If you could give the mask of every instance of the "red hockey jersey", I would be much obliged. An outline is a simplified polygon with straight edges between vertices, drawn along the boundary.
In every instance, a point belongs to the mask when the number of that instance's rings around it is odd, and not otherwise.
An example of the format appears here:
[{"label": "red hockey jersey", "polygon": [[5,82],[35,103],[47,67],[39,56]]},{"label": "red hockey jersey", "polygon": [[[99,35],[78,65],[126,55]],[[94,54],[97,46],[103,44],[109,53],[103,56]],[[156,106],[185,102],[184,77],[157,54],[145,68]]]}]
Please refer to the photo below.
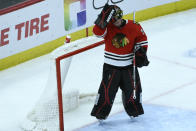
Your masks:
[{"label": "red hockey jersey", "polygon": [[[148,42],[147,41],[147,37],[141,26],[139,24],[135,23],[131,20],[126,20],[126,24],[122,27],[120,28],[115,26],[111,23],[109,23],[105,29],[102,29],[100,28],[96,25],[94,26],[93,31],[94,34],[99,37],[103,37],[105,40],[105,51],[104,58],[105,56],[104,62],[111,65],[123,67],[124,66],[130,65],[132,64],[134,45],[137,49],[138,48],[141,46],[146,48],[147,51]],[[115,46],[114,45],[113,41],[117,34],[124,34],[122,35],[126,37],[124,39],[126,44],[118,48]]]}]

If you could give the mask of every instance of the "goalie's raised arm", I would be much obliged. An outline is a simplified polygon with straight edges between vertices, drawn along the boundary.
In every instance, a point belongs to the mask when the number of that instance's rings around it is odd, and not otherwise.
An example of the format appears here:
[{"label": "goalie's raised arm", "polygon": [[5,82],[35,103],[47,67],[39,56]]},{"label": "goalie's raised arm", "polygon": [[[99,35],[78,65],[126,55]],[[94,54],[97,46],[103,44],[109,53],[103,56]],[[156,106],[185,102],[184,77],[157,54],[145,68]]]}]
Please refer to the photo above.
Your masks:
[{"label": "goalie's raised arm", "polygon": [[95,25],[93,29],[93,33],[98,37],[100,37],[104,38],[106,36],[107,32],[107,28],[108,26],[113,24],[117,26],[119,25],[123,25],[126,23],[124,22],[120,22],[123,15],[123,12],[118,6],[114,5],[110,5],[106,4],[105,5],[102,10],[100,14],[99,14],[97,19],[95,21]]},{"label": "goalie's raised arm", "polygon": [[95,19],[95,24],[102,29],[104,29],[110,21],[112,18],[115,12],[114,7],[113,5],[109,5],[106,3],[101,12],[98,16],[96,20]]},{"label": "goalie's raised arm", "polygon": [[94,35],[96,35],[98,37],[104,38],[107,33],[107,28],[102,29],[96,25],[93,27],[93,31]]}]

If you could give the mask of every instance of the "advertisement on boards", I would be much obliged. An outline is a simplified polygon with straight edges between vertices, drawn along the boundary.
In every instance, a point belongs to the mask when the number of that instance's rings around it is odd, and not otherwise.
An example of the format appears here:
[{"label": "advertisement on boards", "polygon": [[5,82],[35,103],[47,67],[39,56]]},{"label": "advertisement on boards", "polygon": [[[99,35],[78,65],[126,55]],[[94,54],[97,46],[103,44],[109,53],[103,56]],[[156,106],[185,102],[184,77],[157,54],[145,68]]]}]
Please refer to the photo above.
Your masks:
[{"label": "advertisement on boards", "polygon": [[126,14],[145,9],[177,1],[179,0],[139,0],[135,1],[127,0],[60,0],[56,1],[52,0],[43,0],[33,5],[26,6],[17,10],[0,15],[0,59],[7,57],[38,46],[66,35],[75,32],[93,25],[95,20],[105,4],[105,3],[114,4],[118,5],[124,11],[124,15]]},{"label": "advertisement on boards", "polygon": [[128,0],[64,0],[64,27],[66,32],[76,31],[77,29],[81,29],[81,27],[86,28],[84,27],[92,26],[97,16],[101,11],[103,6],[108,2],[110,4],[115,4],[122,8],[124,15],[131,13],[134,11],[137,11],[165,4],[177,1],[179,0],[138,0],[134,1]]}]

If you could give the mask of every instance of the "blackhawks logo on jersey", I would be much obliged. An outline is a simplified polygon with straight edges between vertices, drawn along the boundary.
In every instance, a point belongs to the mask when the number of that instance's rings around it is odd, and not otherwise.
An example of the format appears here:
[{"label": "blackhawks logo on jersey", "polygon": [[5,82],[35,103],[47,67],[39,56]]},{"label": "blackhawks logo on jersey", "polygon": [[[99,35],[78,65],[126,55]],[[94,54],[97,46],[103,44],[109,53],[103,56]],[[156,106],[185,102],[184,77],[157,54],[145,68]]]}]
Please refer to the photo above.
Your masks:
[{"label": "blackhawks logo on jersey", "polygon": [[119,33],[118,33],[113,37],[112,42],[113,46],[115,46],[117,48],[122,48],[126,46],[128,43],[129,45],[129,41],[125,34]]}]

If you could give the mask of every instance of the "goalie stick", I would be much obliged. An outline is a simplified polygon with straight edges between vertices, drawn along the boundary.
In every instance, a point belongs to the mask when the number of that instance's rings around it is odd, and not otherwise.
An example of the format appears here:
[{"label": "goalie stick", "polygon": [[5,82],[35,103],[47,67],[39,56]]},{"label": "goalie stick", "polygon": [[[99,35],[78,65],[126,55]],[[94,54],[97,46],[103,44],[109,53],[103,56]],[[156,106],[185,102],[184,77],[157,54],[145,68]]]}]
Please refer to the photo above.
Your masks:
[{"label": "goalie stick", "polygon": [[[134,45],[134,50],[133,55],[134,53],[133,58],[133,99],[136,99],[136,63],[135,56],[136,48]],[[135,11],[133,11],[133,21],[135,24]]]}]

